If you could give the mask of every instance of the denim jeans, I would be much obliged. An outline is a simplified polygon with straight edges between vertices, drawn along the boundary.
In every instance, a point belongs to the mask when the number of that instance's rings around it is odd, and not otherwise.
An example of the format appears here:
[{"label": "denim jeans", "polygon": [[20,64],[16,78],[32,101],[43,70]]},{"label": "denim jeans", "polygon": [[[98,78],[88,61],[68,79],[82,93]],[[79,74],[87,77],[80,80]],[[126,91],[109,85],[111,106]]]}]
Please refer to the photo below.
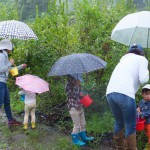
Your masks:
[{"label": "denim jeans", "polygon": [[116,134],[124,128],[125,128],[125,137],[126,137],[136,132],[136,104],[134,99],[128,96],[123,94],[117,93],[114,92],[107,95],[107,100],[111,109],[112,112],[115,119],[114,130],[114,134]]},{"label": "denim jeans", "polygon": [[1,107],[4,103],[4,107],[6,115],[9,121],[13,119],[10,106],[10,102],[9,91],[7,87],[6,83],[0,82],[0,105]]}]

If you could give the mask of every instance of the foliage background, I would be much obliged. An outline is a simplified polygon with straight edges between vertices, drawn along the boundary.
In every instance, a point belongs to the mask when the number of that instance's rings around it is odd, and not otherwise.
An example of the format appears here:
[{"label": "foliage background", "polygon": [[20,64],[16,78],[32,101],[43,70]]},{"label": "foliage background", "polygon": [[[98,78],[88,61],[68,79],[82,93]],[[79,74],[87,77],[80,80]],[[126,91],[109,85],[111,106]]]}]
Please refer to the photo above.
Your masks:
[{"label": "foliage background", "polygon": [[[26,41],[18,40],[13,40],[15,46],[15,50],[12,57],[14,57],[16,64],[27,63],[28,68],[20,72],[20,75],[28,73],[37,75],[50,83],[50,92],[45,93],[37,96],[38,102],[37,100],[38,105],[37,110],[47,115],[51,113],[51,109],[55,106],[67,100],[64,92],[64,88],[66,83],[66,77],[48,77],[47,75],[50,69],[56,60],[61,57],[73,53],[91,53],[98,56],[108,62],[107,67],[103,69],[84,75],[85,81],[83,85],[83,90],[91,95],[94,100],[93,106],[85,110],[88,122],[87,126],[87,130],[95,133],[99,133],[112,130],[113,119],[110,114],[108,104],[107,104],[105,95],[106,87],[112,72],[119,60],[127,51],[128,47],[112,41],[110,38],[112,30],[119,21],[122,18],[126,15],[140,10],[150,10],[148,3],[148,1],[142,1],[142,7],[138,7],[141,1],[123,0],[114,1],[112,0],[77,0],[71,1],[41,0],[11,0],[7,1],[3,0],[0,4],[1,9],[0,14],[0,21],[14,19],[23,21],[29,25],[34,31],[38,37],[38,41],[30,40]],[[14,85],[16,78],[10,77],[8,84],[9,84],[11,93],[13,110],[17,112],[23,110],[23,105],[19,100],[17,92],[19,91],[18,87]],[[141,98],[140,90],[137,94],[137,103]],[[99,128],[95,125],[100,124]],[[107,122],[111,122],[106,126]],[[102,117],[104,120],[100,121]]]}]

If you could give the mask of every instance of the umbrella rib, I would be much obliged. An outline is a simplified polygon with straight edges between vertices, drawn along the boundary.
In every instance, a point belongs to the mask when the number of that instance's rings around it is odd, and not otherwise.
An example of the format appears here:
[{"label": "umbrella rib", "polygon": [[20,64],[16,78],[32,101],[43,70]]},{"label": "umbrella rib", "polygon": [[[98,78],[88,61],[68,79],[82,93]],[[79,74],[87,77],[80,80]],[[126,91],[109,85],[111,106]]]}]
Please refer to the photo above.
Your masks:
[{"label": "umbrella rib", "polygon": [[148,48],[149,36],[149,32],[150,28],[148,28],[148,32],[147,43],[147,60],[148,58]]},{"label": "umbrella rib", "polygon": [[134,34],[137,28],[137,26],[136,26],[133,32],[132,37],[131,36],[129,47],[131,44],[131,42]]},{"label": "umbrella rib", "polygon": [[[79,57],[79,59],[86,73],[86,69],[83,63]],[[85,72],[80,72],[83,73]]]}]

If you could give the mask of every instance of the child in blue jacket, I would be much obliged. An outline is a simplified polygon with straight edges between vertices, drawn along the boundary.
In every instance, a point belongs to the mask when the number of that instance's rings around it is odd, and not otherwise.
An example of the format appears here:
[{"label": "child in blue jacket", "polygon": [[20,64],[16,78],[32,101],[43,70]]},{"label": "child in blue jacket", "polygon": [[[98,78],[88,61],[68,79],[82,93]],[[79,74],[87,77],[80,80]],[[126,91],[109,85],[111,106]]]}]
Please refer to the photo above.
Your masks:
[{"label": "child in blue jacket", "polygon": [[138,106],[137,110],[140,115],[140,117],[145,119],[146,120],[145,123],[145,132],[148,138],[148,143],[150,143],[150,84],[146,84],[142,89],[142,94],[143,98],[140,102]]}]

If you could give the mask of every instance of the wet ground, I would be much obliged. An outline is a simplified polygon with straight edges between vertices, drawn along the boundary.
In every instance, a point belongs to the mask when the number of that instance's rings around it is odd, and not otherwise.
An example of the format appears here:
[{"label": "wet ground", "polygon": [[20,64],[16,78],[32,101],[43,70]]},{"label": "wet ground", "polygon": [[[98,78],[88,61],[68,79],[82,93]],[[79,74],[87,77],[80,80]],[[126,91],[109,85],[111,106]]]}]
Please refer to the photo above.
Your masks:
[{"label": "wet ground", "polygon": [[[30,125],[28,131],[23,131],[22,126],[16,127],[8,127],[7,122],[7,118],[6,120],[5,114],[0,114],[0,150],[83,150],[81,149],[90,150],[113,150],[112,146],[112,142],[111,140],[112,134],[110,133],[100,134],[99,136],[101,140],[97,144],[95,139],[95,142],[87,144],[87,146],[81,147],[80,148],[73,145],[72,144],[70,135],[66,134],[63,133],[57,130],[56,128],[45,125],[38,122],[36,129],[32,130]],[[23,121],[19,118],[23,118],[19,116],[19,117],[16,118],[21,121]],[[96,147],[94,146],[97,145]]]}]

